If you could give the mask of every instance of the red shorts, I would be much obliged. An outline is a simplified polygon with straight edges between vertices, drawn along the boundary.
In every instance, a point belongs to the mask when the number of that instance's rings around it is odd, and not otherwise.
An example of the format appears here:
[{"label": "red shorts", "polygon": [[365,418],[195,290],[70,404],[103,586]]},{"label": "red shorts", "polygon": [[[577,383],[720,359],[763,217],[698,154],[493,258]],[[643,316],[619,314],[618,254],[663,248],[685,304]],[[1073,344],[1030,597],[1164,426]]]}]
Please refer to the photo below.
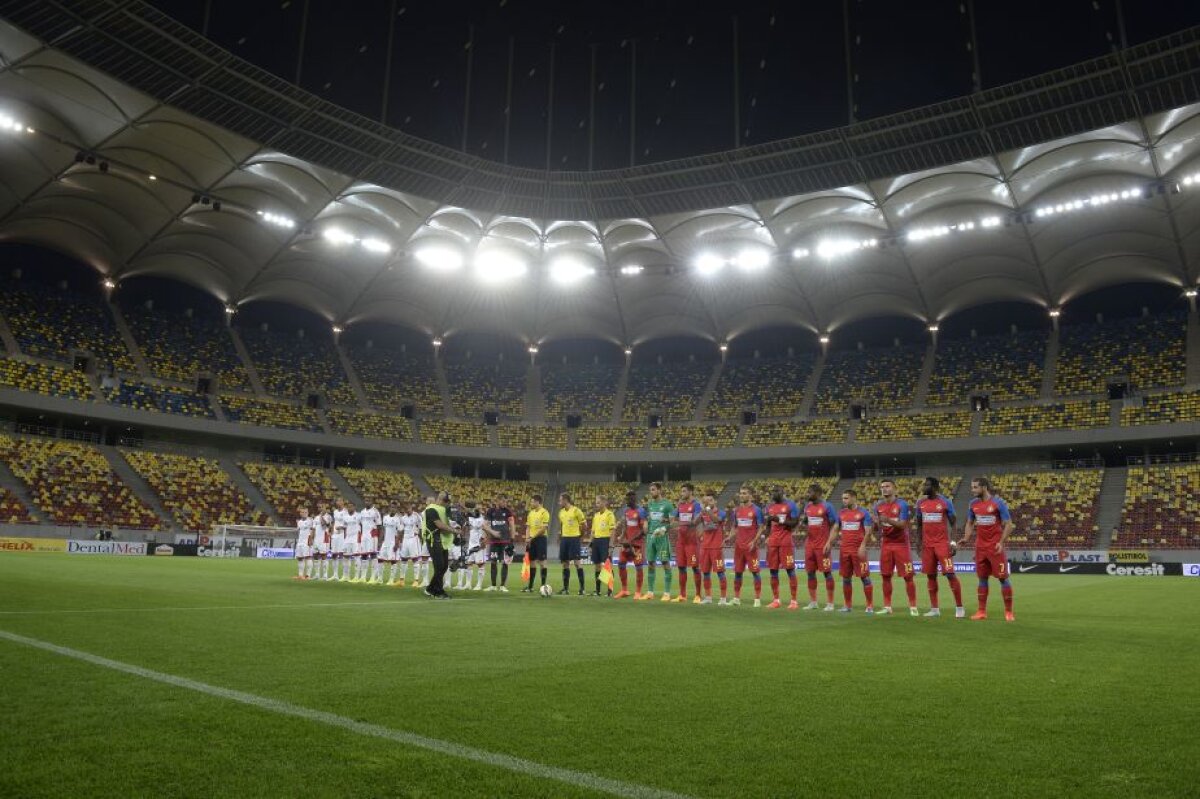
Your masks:
[{"label": "red shorts", "polygon": [[883,543],[881,551],[881,575],[890,577],[895,571],[899,571],[902,577],[907,579],[913,575],[913,564],[910,545],[902,543]]},{"label": "red shorts", "polygon": [[994,544],[977,545],[975,556],[976,576],[980,579],[985,579],[992,576],[1002,580],[1007,579],[1009,575],[1009,568],[1005,552],[996,553]]},{"label": "red shorts", "polygon": [[955,568],[948,542],[939,542],[923,546],[922,553],[922,571],[925,575],[936,576],[940,565],[943,574],[950,575],[955,573]]},{"label": "red shorts", "polygon": [[681,538],[677,543],[676,547],[675,558],[677,567],[682,568],[697,568],[699,548],[698,543],[694,541],[686,541]]},{"label": "red shorts", "polygon": [[707,574],[712,572],[723,573],[725,570],[725,565],[724,552],[722,548],[702,548],[700,551],[700,557],[699,561],[701,571]]},{"label": "red shorts", "polygon": [[793,570],[795,567],[795,549],[794,544],[790,542],[779,544],[775,544],[768,542],[767,551],[767,565],[769,570],[777,570],[781,568],[787,570]]},{"label": "red shorts", "polygon": [[811,539],[805,541],[805,568],[807,572],[814,573],[818,571],[827,573],[831,571],[831,558],[829,554],[824,551],[825,541],[815,541]]},{"label": "red shorts", "polygon": [[739,574],[747,569],[752,573],[757,574],[760,570],[760,566],[759,553],[757,547],[752,549],[748,546],[742,545],[735,545],[734,552],[734,571]]},{"label": "red shorts", "polygon": [[636,566],[643,565],[645,548],[644,543],[644,538],[640,538],[633,542],[622,544],[618,560],[620,565],[625,565],[632,563]]},{"label": "red shorts", "polygon": [[847,551],[843,550],[840,554],[840,564],[839,571],[842,578],[851,578],[855,576],[865,579],[869,577],[869,561],[865,558],[859,558],[857,551]]}]

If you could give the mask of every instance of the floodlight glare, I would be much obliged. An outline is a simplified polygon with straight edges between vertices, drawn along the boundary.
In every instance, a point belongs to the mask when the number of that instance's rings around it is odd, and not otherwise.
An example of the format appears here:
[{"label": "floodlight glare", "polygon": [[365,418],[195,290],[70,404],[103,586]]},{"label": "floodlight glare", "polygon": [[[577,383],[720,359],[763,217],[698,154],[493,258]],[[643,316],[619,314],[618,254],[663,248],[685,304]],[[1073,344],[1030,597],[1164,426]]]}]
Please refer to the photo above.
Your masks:
[{"label": "floodlight glare", "polygon": [[372,237],[363,239],[360,243],[363,248],[369,252],[380,254],[386,254],[391,252],[392,248],[391,244],[381,239]]},{"label": "floodlight glare", "polygon": [[708,276],[714,275],[722,269],[725,264],[725,260],[712,253],[701,253],[695,260],[695,266],[698,272],[703,275]]},{"label": "floodlight glare", "polygon": [[337,246],[342,246],[354,243],[356,240],[354,236],[340,228],[336,227],[331,227],[324,230],[323,236],[326,241]]},{"label": "floodlight glare", "polygon": [[569,285],[577,283],[585,278],[595,274],[595,268],[574,258],[564,257],[553,261],[550,266],[550,276],[553,281],[561,285]]},{"label": "floodlight glare", "polygon": [[810,251],[806,248],[797,248],[792,251],[792,257],[797,260],[805,258],[810,255]]},{"label": "floodlight glare", "polygon": [[644,270],[644,266],[633,264],[620,267],[620,274],[630,276],[641,274]]},{"label": "floodlight glare", "polygon": [[527,267],[522,261],[507,253],[500,251],[477,253],[474,262],[474,269],[476,276],[484,282],[494,284],[502,283],[520,277],[526,273]]},{"label": "floodlight glare", "polygon": [[418,250],[414,254],[415,259],[424,266],[433,270],[445,272],[457,271],[463,266],[464,260],[461,252],[452,247],[434,244],[426,246]]},{"label": "floodlight glare", "polygon": [[739,269],[743,271],[758,271],[768,266],[770,261],[770,255],[768,251],[764,249],[754,248],[749,248],[740,252],[737,256],[735,261]]}]

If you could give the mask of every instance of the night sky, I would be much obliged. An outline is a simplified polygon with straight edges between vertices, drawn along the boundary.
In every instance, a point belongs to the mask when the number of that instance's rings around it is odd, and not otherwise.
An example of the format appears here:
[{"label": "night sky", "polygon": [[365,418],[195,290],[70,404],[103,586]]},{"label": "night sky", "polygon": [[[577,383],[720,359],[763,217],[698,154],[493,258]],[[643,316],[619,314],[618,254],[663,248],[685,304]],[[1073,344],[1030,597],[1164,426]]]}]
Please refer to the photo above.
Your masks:
[{"label": "night sky", "polygon": [[[505,161],[505,105],[510,36],[513,40],[512,105],[507,162],[521,166],[570,170],[588,169],[590,75],[593,47],[596,64],[593,169],[618,168],[630,165],[632,67],[636,42],[636,92],[633,158],[641,164],[731,149],[735,146],[733,18],[737,17],[741,145],[750,145],[843,125],[849,121],[842,0],[792,0],[788,2],[534,2],[530,0],[443,1],[413,0],[250,0],[156,0],[152,4],[251,62],[291,81],[296,79],[302,19],[309,8],[299,84],[322,97],[371,118],[382,119],[389,30],[394,42],[385,122],[411,134],[461,149],[478,156]],[[855,117],[864,120],[964,95],[976,87],[966,0],[849,0],[849,17]],[[981,87],[992,87],[1111,52],[1121,42],[1117,0],[974,0]],[[1123,0],[1125,38],[1131,45],[1200,23],[1200,3],[1193,0]],[[472,55],[469,118],[465,126],[468,50]],[[553,94],[549,91],[553,48]]]}]

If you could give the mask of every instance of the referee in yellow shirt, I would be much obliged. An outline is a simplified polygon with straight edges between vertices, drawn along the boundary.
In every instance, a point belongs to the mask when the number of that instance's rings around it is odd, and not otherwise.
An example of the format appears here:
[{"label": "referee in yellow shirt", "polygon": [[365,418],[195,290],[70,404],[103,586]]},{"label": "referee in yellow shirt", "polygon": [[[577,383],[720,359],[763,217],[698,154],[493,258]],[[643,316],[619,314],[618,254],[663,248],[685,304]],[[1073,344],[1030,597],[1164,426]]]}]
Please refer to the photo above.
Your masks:
[{"label": "referee in yellow shirt", "polygon": [[521,591],[525,593],[532,593],[537,569],[540,568],[541,585],[545,587],[547,580],[547,538],[550,521],[549,511],[542,505],[542,495],[535,494],[530,497],[530,509],[527,515],[526,536],[526,551],[531,562],[531,567],[528,585]]},{"label": "referee in yellow shirt", "polygon": [[[603,564],[609,558],[610,544],[616,528],[616,519],[614,513],[608,506],[608,499],[601,495],[596,497],[595,503],[596,511],[591,522],[590,533],[590,556],[595,572],[595,589],[594,596],[601,596],[601,581],[600,577]],[[610,588],[608,594],[612,593]]]},{"label": "referee in yellow shirt", "polygon": [[586,523],[586,518],[582,510],[573,504],[569,494],[563,492],[559,497],[560,548],[559,556],[563,577],[563,587],[559,593],[565,595],[569,593],[570,567],[574,566],[578,577],[579,587],[578,593],[581,597],[584,593],[584,576],[581,562],[581,541],[582,529]]}]

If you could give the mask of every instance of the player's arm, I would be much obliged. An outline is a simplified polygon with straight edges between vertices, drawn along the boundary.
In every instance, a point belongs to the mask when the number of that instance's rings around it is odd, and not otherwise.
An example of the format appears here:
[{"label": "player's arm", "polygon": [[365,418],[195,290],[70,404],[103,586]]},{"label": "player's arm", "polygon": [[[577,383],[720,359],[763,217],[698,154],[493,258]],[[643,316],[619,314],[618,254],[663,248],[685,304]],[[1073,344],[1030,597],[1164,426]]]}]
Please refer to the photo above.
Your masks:
[{"label": "player's arm", "polygon": [[860,558],[866,558],[868,545],[874,543],[874,530],[875,526],[869,514],[863,518],[863,539],[859,547],[858,552]]},{"label": "player's arm", "polygon": [[830,503],[826,503],[827,513],[827,517],[830,522],[830,533],[824,548],[824,553],[829,554],[832,548],[832,545],[841,532],[840,518]]},{"label": "player's arm", "polygon": [[1011,515],[1006,502],[1002,500],[998,500],[998,504],[1000,517],[1003,522],[1002,533],[995,550],[997,554],[1003,552],[1007,540],[1015,528],[1015,524],[1012,520]]},{"label": "player's arm", "polygon": [[959,543],[959,547],[965,547],[969,545],[973,538],[975,533],[975,527],[973,511],[968,511],[968,516],[964,528],[963,536]]},{"label": "player's arm", "polygon": [[897,516],[893,517],[881,517],[880,520],[885,522],[891,527],[903,530],[907,530],[910,525],[910,517],[909,506],[905,500],[899,500],[898,505],[899,511]]},{"label": "player's arm", "polygon": [[783,525],[794,533],[799,525],[799,509],[795,502],[788,500],[788,513],[787,518]]}]

